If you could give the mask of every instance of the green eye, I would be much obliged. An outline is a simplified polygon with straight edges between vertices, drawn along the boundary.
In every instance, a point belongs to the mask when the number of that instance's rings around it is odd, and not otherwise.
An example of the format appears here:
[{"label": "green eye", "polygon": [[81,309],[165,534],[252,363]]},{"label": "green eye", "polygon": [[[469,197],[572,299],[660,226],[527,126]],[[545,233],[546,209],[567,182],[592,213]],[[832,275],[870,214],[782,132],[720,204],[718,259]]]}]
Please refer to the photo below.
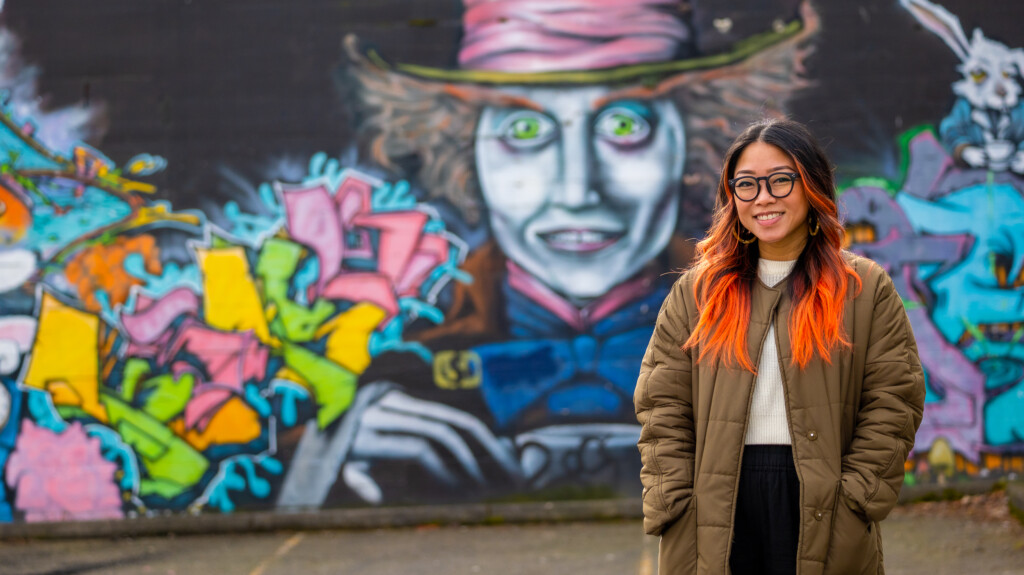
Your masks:
[{"label": "green eye", "polygon": [[555,124],[550,118],[538,112],[524,110],[515,112],[509,115],[501,124],[498,131],[502,140],[509,145],[518,148],[528,148],[541,146],[549,142],[555,135]]},{"label": "green eye", "polygon": [[645,140],[651,132],[651,123],[639,113],[623,105],[610,108],[601,113],[595,121],[595,131],[597,135],[616,144],[623,145],[631,145],[639,143]]},{"label": "green eye", "polygon": [[637,121],[629,116],[624,114],[616,114],[611,117],[609,122],[613,135],[620,137],[630,136],[636,132],[638,128]]},{"label": "green eye", "polygon": [[522,118],[513,123],[510,130],[510,137],[519,140],[523,140],[536,138],[540,133],[540,122],[535,118]]}]

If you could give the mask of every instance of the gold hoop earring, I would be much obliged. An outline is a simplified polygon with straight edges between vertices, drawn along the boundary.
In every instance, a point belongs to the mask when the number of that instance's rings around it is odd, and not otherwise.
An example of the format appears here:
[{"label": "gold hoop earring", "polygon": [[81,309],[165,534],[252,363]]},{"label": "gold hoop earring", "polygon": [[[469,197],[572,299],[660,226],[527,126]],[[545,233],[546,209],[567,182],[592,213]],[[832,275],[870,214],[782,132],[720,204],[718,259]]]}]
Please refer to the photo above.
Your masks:
[{"label": "gold hoop earring", "polygon": [[[820,230],[820,228],[818,220],[815,217],[813,230],[809,230],[809,236],[813,236],[817,235]],[[810,217],[808,220],[808,226],[810,229]]]},{"label": "gold hoop earring", "polygon": [[731,231],[734,236],[741,244],[748,245],[757,240],[756,236],[747,230],[751,237],[745,240],[741,237],[738,231],[741,226],[738,220],[735,226]]}]

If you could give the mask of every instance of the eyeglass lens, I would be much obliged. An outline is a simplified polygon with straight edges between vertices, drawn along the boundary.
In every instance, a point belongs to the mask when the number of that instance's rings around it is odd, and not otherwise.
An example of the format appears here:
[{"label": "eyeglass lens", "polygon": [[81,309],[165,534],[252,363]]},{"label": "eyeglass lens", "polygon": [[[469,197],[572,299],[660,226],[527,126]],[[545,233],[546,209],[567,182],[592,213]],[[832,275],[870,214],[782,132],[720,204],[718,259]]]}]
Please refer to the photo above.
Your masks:
[{"label": "eyeglass lens", "polygon": [[795,178],[788,174],[775,174],[767,177],[759,177],[747,176],[736,178],[732,180],[733,188],[734,193],[741,199],[746,200],[753,200],[758,194],[760,190],[760,180],[765,181],[771,195],[777,198],[785,197],[791,192],[795,182]]}]

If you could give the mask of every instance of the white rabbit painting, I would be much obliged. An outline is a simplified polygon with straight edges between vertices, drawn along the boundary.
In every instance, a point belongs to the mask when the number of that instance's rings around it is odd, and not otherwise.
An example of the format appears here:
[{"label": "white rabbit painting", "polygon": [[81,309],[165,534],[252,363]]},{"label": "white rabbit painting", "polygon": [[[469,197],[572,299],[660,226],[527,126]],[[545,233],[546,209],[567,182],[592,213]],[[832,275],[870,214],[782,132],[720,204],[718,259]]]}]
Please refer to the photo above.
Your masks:
[{"label": "white rabbit painting", "polygon": [[940,124],[941,141],[957,161],[969,167],[997,171],[1009,170],[1024,175],[1024,103],[1021,99],[1022,93],[1021,78],[1024,71],[1024,50],[1011,48],[999,42],[985,37],[981,29],[975,29],[969,42],[957,17],[944,8],[926,0],[900,0],[901,4],[926,28],[940,37],[952,50],[960,60],[958,68],[964,78],[953,84],[953,91],[957,98],[952,111]]}]

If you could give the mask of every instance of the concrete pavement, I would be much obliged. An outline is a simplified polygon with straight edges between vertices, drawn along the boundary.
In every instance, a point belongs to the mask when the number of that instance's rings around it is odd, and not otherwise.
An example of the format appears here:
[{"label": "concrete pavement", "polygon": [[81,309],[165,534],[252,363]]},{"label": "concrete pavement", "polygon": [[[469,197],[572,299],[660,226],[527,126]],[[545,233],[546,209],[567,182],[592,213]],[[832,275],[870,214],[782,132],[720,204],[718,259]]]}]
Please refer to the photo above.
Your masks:
[{"label": "concrete pavement", "polygon": [[[481,573],[501,575],[537,574],[642,575],[657,573],[657,539],[643,535],[639,520],[545,523],[462,527],[427,526],[399,529],[339,530],[105,539],[10,540],[0,543],[0,573],[9,575],[134,574],[183,575],[187,574],[248,575],[319,574],[406,575]],[[1008,516],[1005,494],[955,502],[911,505],[899,507],[883,525],[886,571],[891,575],[1024,574],[1024,526]]]}]

